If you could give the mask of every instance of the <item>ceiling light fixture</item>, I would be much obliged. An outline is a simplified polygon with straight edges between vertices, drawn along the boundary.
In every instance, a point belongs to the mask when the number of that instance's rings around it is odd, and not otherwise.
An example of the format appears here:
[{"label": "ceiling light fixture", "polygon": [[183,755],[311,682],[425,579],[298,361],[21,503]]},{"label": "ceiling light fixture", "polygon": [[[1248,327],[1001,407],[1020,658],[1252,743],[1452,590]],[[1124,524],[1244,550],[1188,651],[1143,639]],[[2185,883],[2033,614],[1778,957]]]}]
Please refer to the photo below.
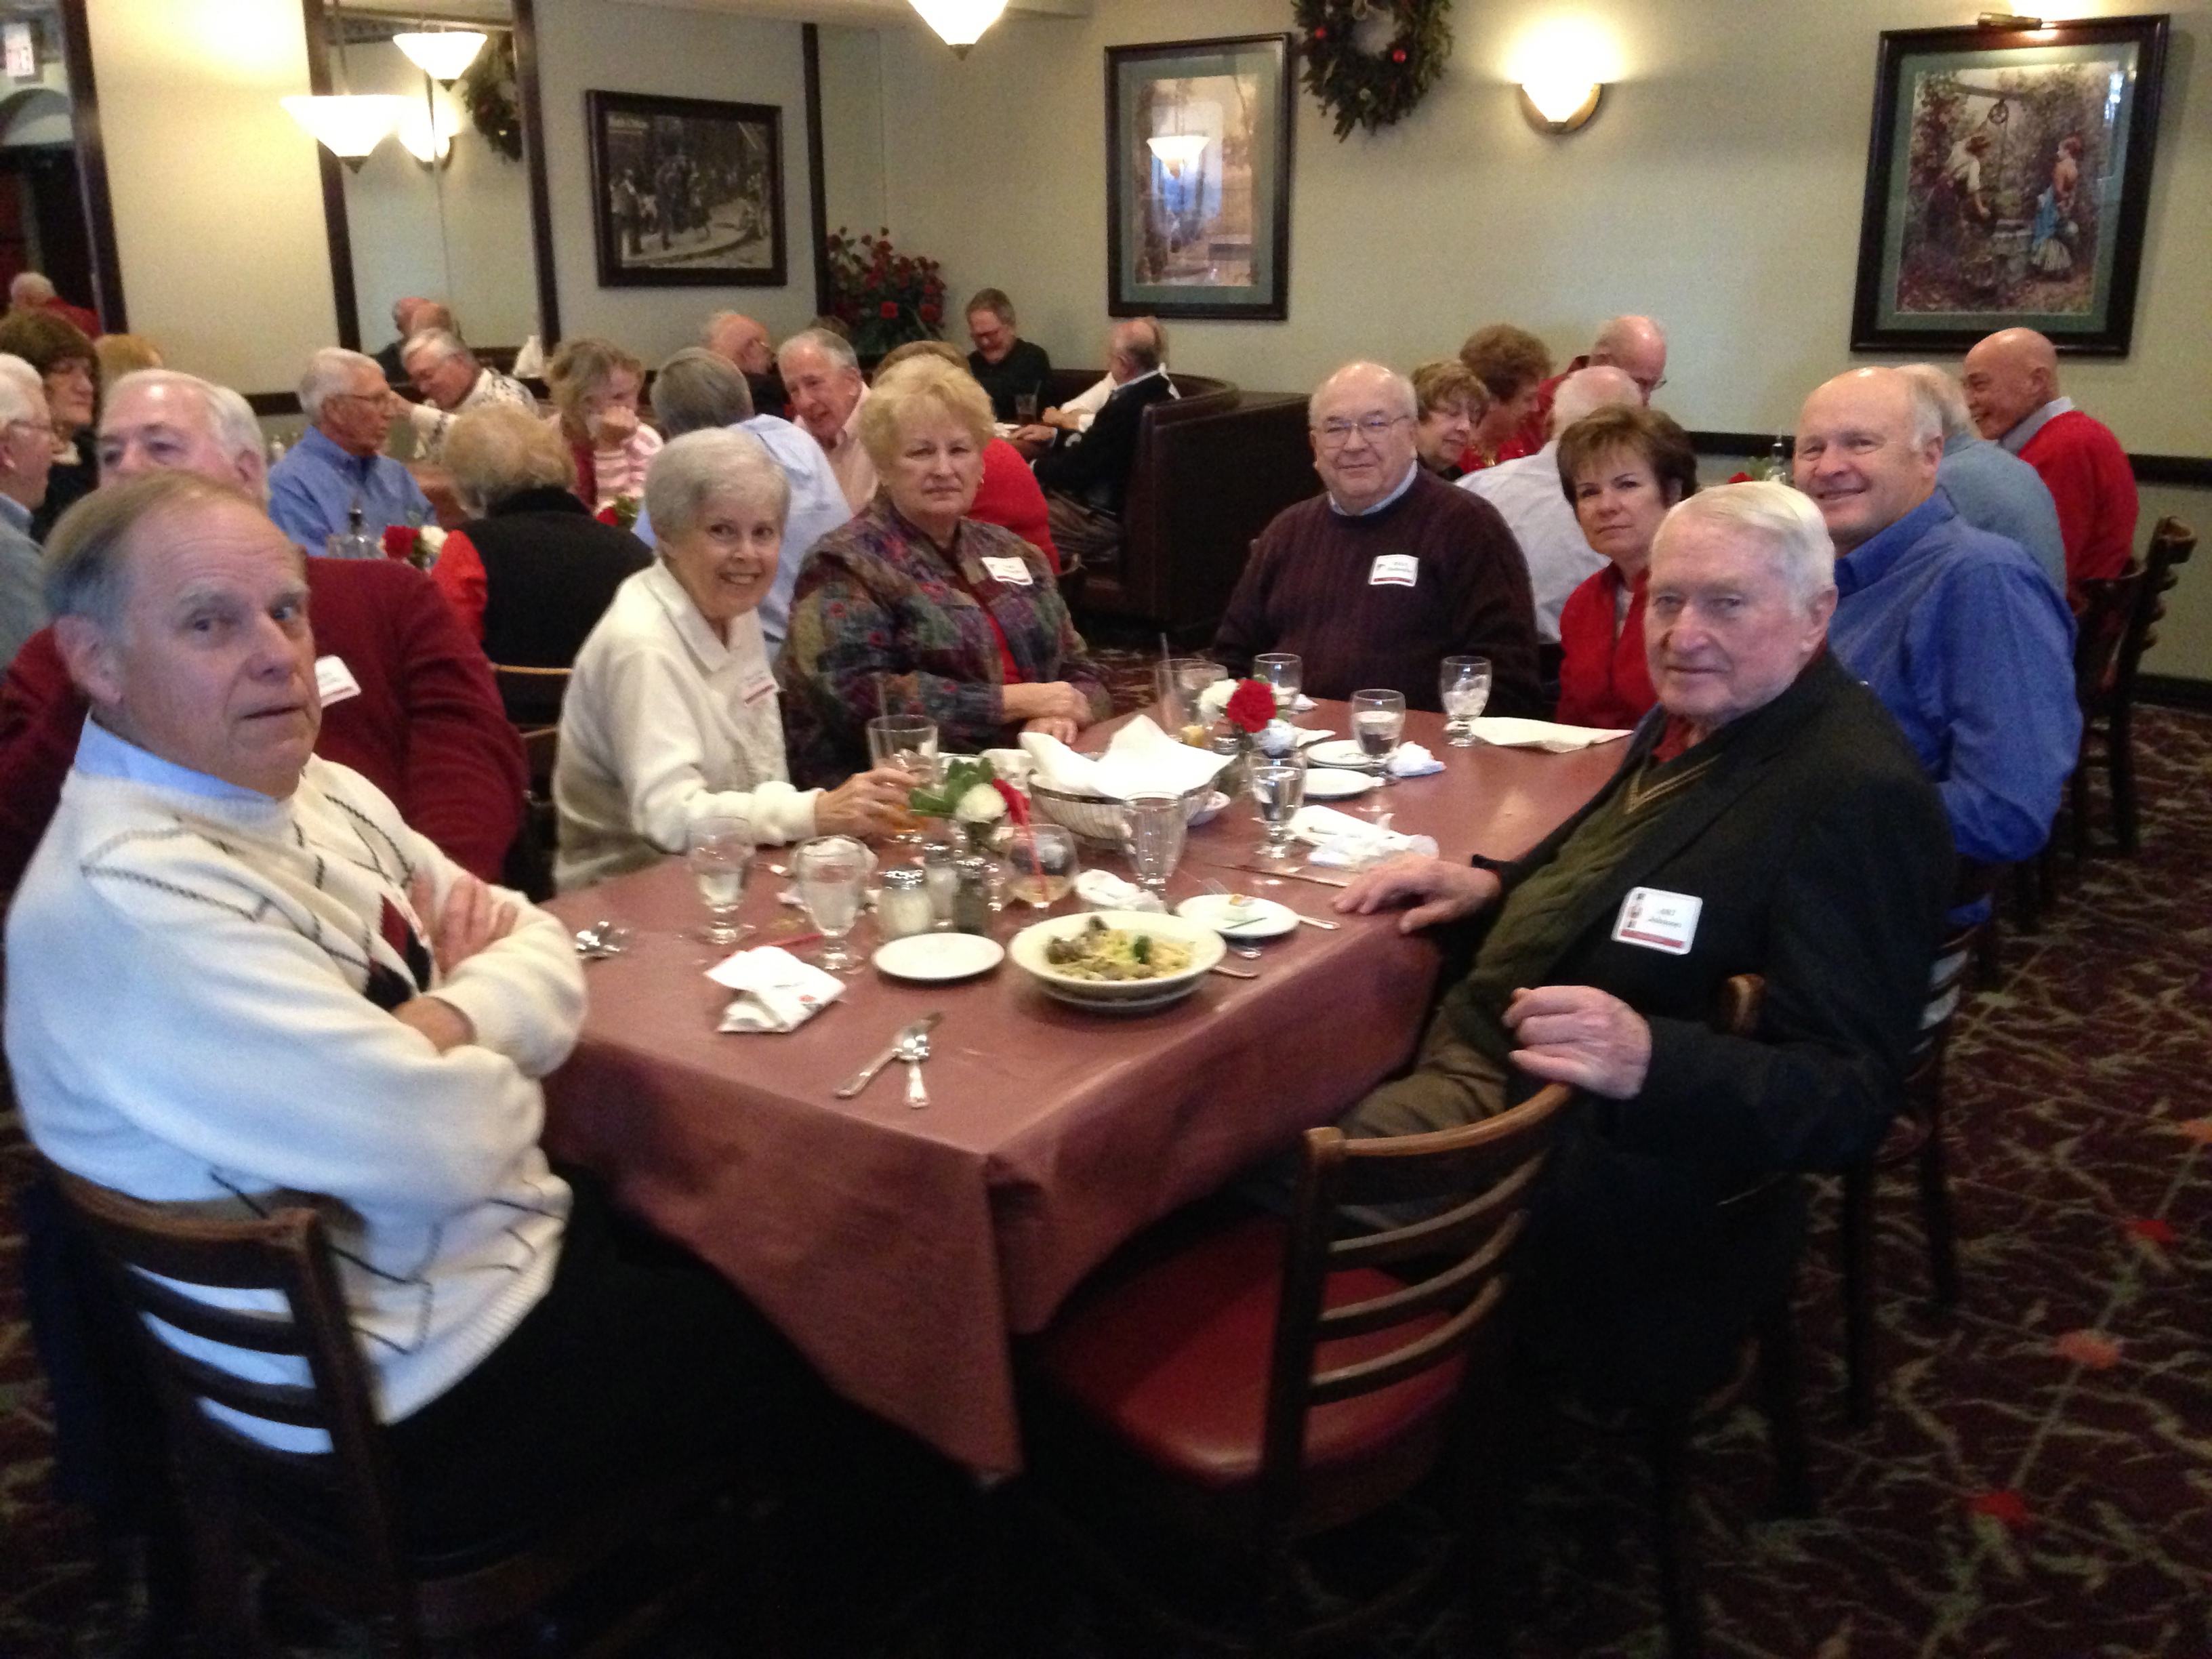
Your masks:
[{"label": "ceiling light fixture", "polygon": [[957,57],[964,58],[979,38],[1002,14],[1006,0],[909,0],[915,9]]},{"label": "ceiling light fixture", "polygon": [[488,40],[486,33],[470,30],[398,33],[392,37],[394,45],[428,75],[448,88],[473,62]]}]

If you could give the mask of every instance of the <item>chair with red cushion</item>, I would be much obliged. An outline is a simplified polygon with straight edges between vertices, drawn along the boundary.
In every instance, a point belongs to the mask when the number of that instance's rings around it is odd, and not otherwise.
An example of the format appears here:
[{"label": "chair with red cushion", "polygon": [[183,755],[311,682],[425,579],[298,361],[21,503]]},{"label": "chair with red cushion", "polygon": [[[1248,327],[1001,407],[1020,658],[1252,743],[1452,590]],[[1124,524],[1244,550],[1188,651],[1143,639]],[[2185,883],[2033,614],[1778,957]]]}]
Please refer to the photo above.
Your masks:
[{"label": "chair with red cushion", "polygon": [[[1288,1221],[1255,1217],[1228,1224],[1083,1291],[1036,1346],[1025,1395],[1026,1429],[1035,1468],[1024,1492],[1084,1565],[1170,1635],[1270,1655],[1304,1654],[1346,1640],[1447,1583],[1466,1590],[1476,1583],[1467,1522],[1483,1464],[1467,1404],[1488,1371],[1510,1252],[1569,1090],[1554,1085],[1500,1117],[1437,1133],[1352,1141],[1333,1127],[1308,1131],[1295,1206]],[[1435,1473],[1449,1453],[1462,1526],[1362,1605],[1316,1612],[1302,1605],[1301,1543],[1393,1505]],[[1177,1606],[1118,1546],[1156,1538],[1163,1523],[1245,1575],[1221,1620]],[[1145,1517],[1135,1528],[1100,1522],[1116,1510]]]}]

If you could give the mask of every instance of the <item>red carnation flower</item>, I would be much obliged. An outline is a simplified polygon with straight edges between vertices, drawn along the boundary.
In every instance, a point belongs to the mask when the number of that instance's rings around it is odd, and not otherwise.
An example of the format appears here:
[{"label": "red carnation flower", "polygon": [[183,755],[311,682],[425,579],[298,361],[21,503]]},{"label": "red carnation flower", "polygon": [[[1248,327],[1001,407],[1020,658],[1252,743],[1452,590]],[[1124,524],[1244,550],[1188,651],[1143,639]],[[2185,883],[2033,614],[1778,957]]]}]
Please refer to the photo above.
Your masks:
[{"label": "red carnation flower", "polygon": [[385,556],[390,558],[404,561],[410,558],[414,550],[416,532],[412,527],[402,525],[386,526],[381,533],[381,546]]},{"label": "red carnation flower", "polygon": [[599,509],[594,515],[599,522],[614,527],[620,527],[617,510],[612,505]]},{"label": "red carnation flower", "polygon": [[898,313],[898,307],[895,301],[886,300],[881,302],[878,307],[878,313],[884,319],[895,319]]},{"label": "red carnation flower", "polygon": [[1241,681],[1228,701],[1224,713],[1231,722],[1248,733],[1258,733],[1275,719],[1278,709],[1273,690],[1265,683],[1249,678]]}]

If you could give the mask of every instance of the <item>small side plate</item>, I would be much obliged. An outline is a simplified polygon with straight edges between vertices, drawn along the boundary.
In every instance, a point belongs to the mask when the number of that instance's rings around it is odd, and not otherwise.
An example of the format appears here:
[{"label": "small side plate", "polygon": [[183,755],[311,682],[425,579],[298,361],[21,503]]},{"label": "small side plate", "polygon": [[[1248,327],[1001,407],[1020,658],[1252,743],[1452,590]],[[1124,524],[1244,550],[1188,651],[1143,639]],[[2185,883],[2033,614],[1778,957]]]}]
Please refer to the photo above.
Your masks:
[{"label": "small side plate", "polygon": [[1353,739],[1338,738],[1315,744],[1308,751],[1310,764],[1326,767],[1356,767],[1364,763],[1366,757],[1359,744]]},{"label": "small side plate", "polygon": [[952,981],[970,977],[993,969],[1006,957],[1005,947],[996,941],[982,936],[960,933],[914,934],[882,945],[871,957],[878,969],[893,977],[924,982]]},{"label": "small side plate", "polygon": [[1273,938],[1293,932],[1298,925],[1297,914],[1279,902],[1260,897],[1246,897],[1243,905],[1232,905],[1229,896],[1211,893],[1191,896],[1176,906],[1176,915],[1213,928],[1227,939],[1238,940]]},{"label": "small side plate", "polygon": [[1309,769],[1305,781],[1305,793],[1308,799],[1331,800],[1353,798],[1364,793],[1375,787],[1375,780],[1364,773],[1316,768]]}]

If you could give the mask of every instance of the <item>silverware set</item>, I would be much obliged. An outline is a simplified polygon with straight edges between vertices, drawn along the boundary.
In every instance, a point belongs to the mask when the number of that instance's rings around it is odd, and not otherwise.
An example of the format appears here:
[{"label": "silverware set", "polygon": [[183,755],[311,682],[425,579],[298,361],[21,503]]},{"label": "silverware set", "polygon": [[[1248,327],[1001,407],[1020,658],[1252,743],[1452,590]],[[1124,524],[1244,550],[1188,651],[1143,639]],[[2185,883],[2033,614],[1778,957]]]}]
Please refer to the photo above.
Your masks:
[{"label": "silverware set", "polygon": [[903,1027],[878,1054],[833,1092],[837,1098],[850,1099],[860,1094],[883,1069],[895,1061],[903,1061],[908,1067],[906,1100],[908,1107],[918,1110],[930,1104],[921,1067],[931,1054],[930,1034],[942,1022],[942,1012],[933,1011]]}]

